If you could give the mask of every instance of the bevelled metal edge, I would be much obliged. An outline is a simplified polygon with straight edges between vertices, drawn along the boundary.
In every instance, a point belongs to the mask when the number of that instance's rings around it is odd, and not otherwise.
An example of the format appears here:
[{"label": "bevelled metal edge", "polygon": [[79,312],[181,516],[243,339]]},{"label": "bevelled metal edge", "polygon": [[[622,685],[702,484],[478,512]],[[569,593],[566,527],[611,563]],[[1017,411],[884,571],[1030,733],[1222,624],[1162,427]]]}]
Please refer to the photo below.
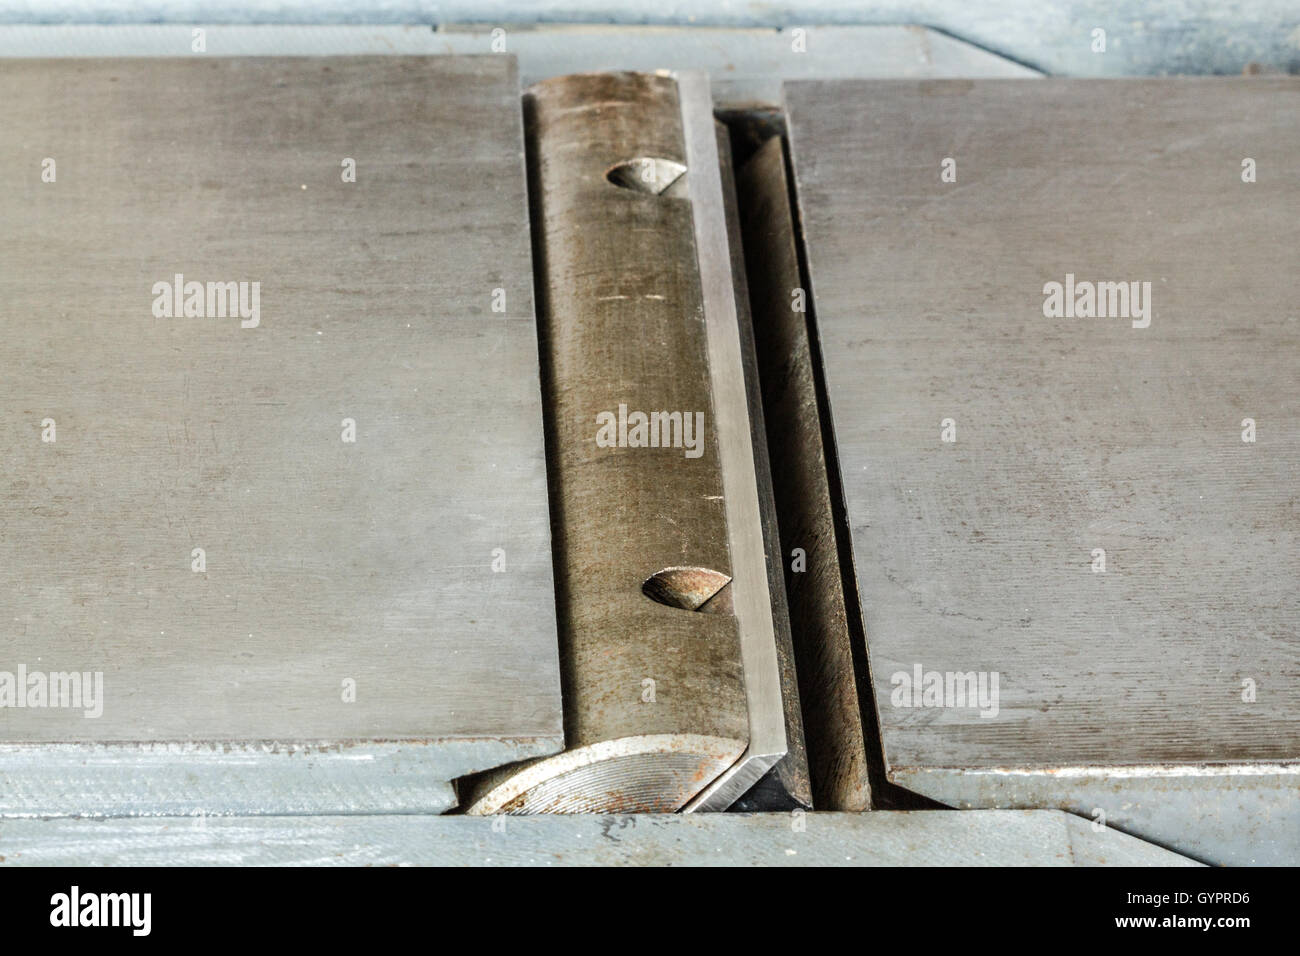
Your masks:
[{"label": "bevelled metal edge", "polygon": [[676,74],[688,168],[688,193],[692,206],[697,260],[704,305],[715,420],[722,471],[732,566],[733,607],[739,628],[749,716],[749,745],[738,761],[703,790],[686,806],[686,811],[726,809],[784,756],[788,748],[764,539],[729,242],[709,80],[703,72],[687,71]]}]

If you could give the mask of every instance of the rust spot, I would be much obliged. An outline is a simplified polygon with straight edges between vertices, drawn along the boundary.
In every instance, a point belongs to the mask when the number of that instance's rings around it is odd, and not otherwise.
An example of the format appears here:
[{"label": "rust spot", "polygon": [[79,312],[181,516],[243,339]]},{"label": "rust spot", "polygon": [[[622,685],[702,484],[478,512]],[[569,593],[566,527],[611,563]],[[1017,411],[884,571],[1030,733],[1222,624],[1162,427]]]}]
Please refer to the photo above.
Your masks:
[{"label": "rust spot", "polygon": [[657,602],[672,607],[693,611],[699,610],[731,581],[731,577],[718,571],[700,567],[670,567],[661,570],[650,576],[642,585],[643,594]]}]

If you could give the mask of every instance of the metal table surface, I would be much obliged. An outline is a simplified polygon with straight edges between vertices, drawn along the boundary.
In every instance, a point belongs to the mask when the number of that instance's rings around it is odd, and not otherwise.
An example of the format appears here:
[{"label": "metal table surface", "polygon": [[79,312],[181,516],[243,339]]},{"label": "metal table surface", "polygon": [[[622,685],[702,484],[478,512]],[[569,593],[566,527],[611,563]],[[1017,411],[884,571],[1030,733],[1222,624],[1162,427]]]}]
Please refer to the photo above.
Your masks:
[{"label": "metal table surface", "polygon": [[9,185],[0,196],[0,446],[5,449],[0,514],[0,616],[7,623],[0,671],[103,674],[96,706],[0,708],[0,811],[34,813],[435,811],[452,806],[449,777],[559,749],[562,732],[548,509],[518,85],[512,57],[414,58],[7,61],[0,65],[0,173]]},{"label": "metal table surface", "polygon": [[[1198,78],[1173,80],[903,81],[786,84],[787,109],[818,332],[887,762],[893,781],[954,806],[1065,806],[1214,862],[1300,860],[1300,594],[1300,521],[1296,493],[1300,464],[1300,326],[1293,279],[1300,218],[1295,158],[1300,152],[1300,81]],[[1133,298],[1125,309],[1117,287],[1098,286],[1102,317],[1088,317],[1086,283],[1123,283]],[[1076,281],[1074,310],[1057,318],[1053,296]]]}]

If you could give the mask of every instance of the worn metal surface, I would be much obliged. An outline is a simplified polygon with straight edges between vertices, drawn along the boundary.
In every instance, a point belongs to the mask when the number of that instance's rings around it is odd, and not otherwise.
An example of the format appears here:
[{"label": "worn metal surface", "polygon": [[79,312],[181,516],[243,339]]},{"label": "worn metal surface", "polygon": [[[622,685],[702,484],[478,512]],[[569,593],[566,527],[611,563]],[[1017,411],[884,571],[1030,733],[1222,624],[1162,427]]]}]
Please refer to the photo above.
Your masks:
[{"label": "worn metal surface", "polygon": [[250,819],[204,818],[153,820],[0,820],[0,865],[14,867],[48,865],[310,865],[621,866],[1193,866],[1193,861],[1113,830],[1096,831],[1089,821],[1057,811],[918,812],[649,815],[585,815],[478,818],[461,816],[295,817]]},{"label": "worn metal surface", "polygon": [[[503,25],[503,34],[494,34],[491,26],[385,26],[372,24],[361,26],[278,25],[204,27],[208,55],[483,54],[501,47],[518,57],[523,85],[577,72],[629,70],[645,71],[695,69],[709,72],[716,102],[721,105],[779,104],[781,79],[913,76],[1035,76],[1038,72],[922,26],[809,27],[805,34],[806,53],[795,53],[791,32],[768,29],[722,29],[599,25]],[[125,25],[0,26],[0,56],[177,56],[191,53],[193,26],[149,24]]]},{"label": "worn metal surface", "polygon": [[[1295,491],[1300,465],[1300,332],[1293,277],[1299,228],[1300,80],[1183,79],[1128,81],[957,81],[790,84],[787,99],[798,193],[887,760],[892,778],[949,804],[1025,805],[1078,806],[1080,775],[1097,777],[1108,794],[1095,807],[1121,807],[1129,829],[1213,862],[1300,860],[1295,805],[1300,793],[1300,522]],[[1150,283],[1144,317],[1049,318],[1049,286],[1068,277],[1081,281]],[[904,682],[917,670],[1000,678],[995,710],[905,694]],[[1167,776],[1195,778],[1177,800],[1154,798],[1150,780]],[[1248,776],[1263,813],[1225,813]],[[956,182],[941,182],[944,158],[955,159]],[[1257,182],[1242,181],[1246,157],[1257,167]],[[1248,417],[1258,424],[1254,442],[1242,441]]]},{"label": "worn metal surface", "polygon": [[800,274],[782,141],[774,137],[758,150],[737,176],[756,353],[770,448],[774,450],[772,472],[780,533],[779,545],[803,709],[815,806],[829,810],[866,810],[871,804],[863,724],[844,595],[807,323],[808,303]]},{"label": "worn metal surface", "polygon": [[[557,544],[557,579],[567,747],[564,754],[490,777],[474,788],[470,813],[677,810],[732,765],[745,749],[749,734],[737,616],[704,612],[713,593],[734,591],[720,437],[726,427],[711,400],[707,301],[697,269],[690,201],[668,169],[696,178],[684,144],[677,86],[671,77],[615,72],[558,78],[529,88],[525,106],[536,226],[546,409]],[[661,420],[638,433],[633,415],[675,413],[675,424]]]},{"label": "worn metal surface", "polygon": [[[0,446],[4,452],[0,521],[0,672],[102,672],[102,716],[73,707],[0,706],[0,813],[438,811],[451,805],[447,778],[561,747],[561,710],[518,86],[511,58],[365,58],[21,61],[0,62],[0,176],[8,184],[0,195]],[[228,315],[201,294],[192,303],[207,316],[167,317],[157,286],[176,277],[208,282],[259,283],[258,315]],[[345,159],[355,160],[356,182],[345,181]]]}]

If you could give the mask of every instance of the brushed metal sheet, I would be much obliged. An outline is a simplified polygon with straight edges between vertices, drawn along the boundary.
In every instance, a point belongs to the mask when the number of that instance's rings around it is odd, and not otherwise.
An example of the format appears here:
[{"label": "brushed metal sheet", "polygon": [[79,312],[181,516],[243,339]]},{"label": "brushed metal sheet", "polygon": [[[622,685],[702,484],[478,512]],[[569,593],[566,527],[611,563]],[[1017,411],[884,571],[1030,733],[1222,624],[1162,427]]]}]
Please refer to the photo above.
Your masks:
[{"label": "brushed metal sheet", "polygon": [[[103,715],[87,719],[79,709],[0,707],[0,812],[154,812],[180,805],[219,812],[223,774],[250,772],[245,810],[445,809],[452,795],[429,781],[559,749],[563,740],[518,80],[509,56],[39,61],[0,62],[0,368],[0,475],[0,670],[103,672]],[[260,319],[157,316],[156,282],[260,282]],[[57,741],[92,778],[85,793],[23,774],[25,756]],[[157,767],[172,783],[151,786],[133,767]],[[272,767],[293,764],[293,787],[277,788]],[[185,769],[212,764],[214,777],[195,787]],[[394,777],[386,753],[417,772]],[[205,550],[206,571],[193,571],[194,548]],[[43,441],[43,420],[56,421],[55,442]],[[55,160],[55,181],[43,181],[44,158]],[[344,181],[345,160],[356,160],[356,182]]]},{"label": "brushed metal sheet", "polygon": [[[1295,805],[1300,789],[1300,518],[1296,493],[1300,464],[1300,316],[1296,309],[1295,252],[1299,238],[1300,83],[1292,78],[792,83],[785,87],[797,188],[877,701],[891,779],[955,806],[1068,806],[1213,862],[1300,861]],[[1151,318],[1046,318],[1045,284],[1084,280],[1151,283]],[[975,707],[909,707],[896,674],[923,671],[1000,675],[998,715],[984,718]],[[1159,799],[1155,779],[1180,778],[1179,799]],[[940,181],[944,158],[956,160],[956,182]],[[1241,440],[1246,417],[1258,423],[1255,443]],[[940,440],[943,420],[955,423],[956,442]],[[1257,182],[1242,181],[1247,157],[1257,166]],[[1258,813],[1227,812],[1259,797]],[[1105,549],[1105,571],[1094,571],[1094,549]]]}]

